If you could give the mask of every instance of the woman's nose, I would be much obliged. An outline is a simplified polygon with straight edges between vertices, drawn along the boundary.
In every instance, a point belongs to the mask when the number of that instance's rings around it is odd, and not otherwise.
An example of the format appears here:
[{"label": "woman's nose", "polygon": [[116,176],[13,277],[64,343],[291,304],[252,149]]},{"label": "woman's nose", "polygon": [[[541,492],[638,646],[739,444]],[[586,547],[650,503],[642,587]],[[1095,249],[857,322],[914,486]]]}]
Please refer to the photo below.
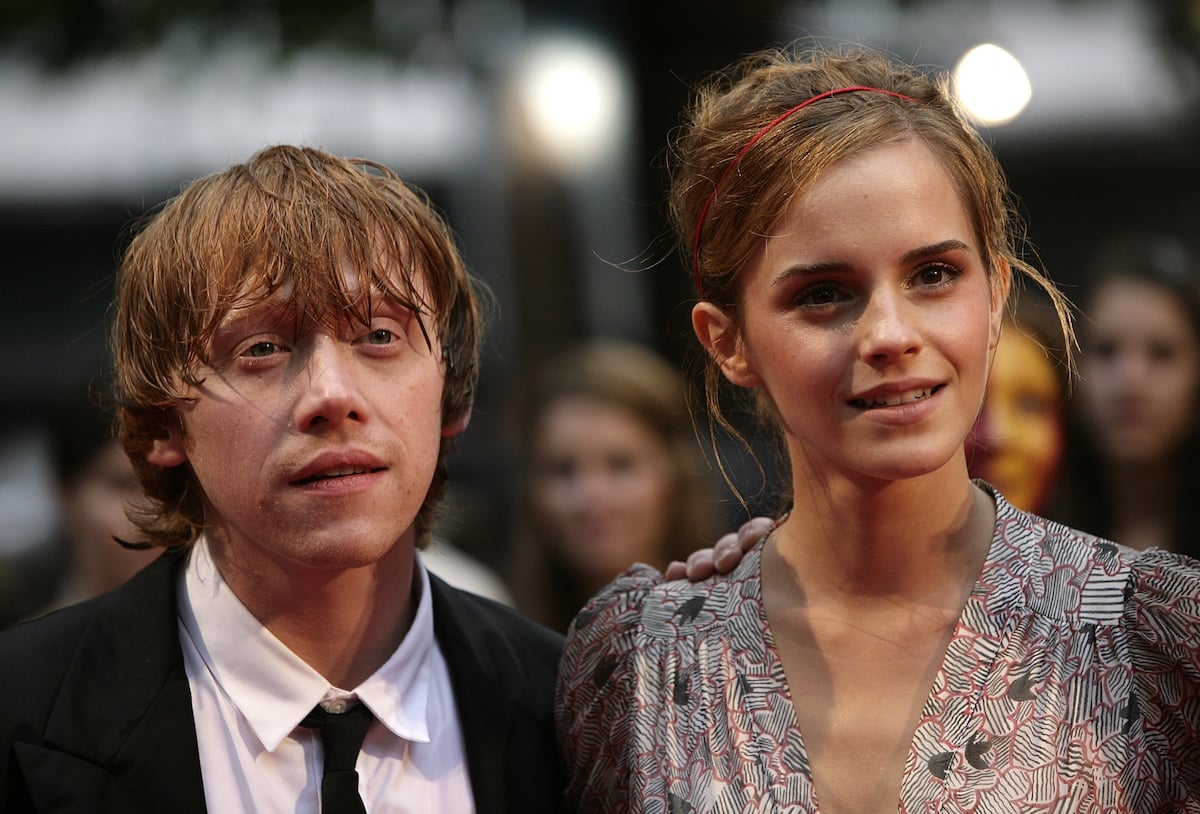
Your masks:
[{"label": "woman's nose", "polygon": [[894,361],[907,354],[916,352],[920,345],[920,334],[915,321],[916,315],[913,308],[900,293],[886,287],[872,292],[861,314],[858,325],[860,356],[866,361],[873,363]]}]

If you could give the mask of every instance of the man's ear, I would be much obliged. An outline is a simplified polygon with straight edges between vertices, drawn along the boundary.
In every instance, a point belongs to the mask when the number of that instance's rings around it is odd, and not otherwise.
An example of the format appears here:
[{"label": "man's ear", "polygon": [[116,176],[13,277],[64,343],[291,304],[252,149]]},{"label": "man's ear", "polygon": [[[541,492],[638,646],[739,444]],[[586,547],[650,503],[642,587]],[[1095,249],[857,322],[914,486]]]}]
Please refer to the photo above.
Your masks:
[{"label": "man's ear", "polygon": [[149,463],[164,468],[170,468],[178,466],[186,462],[188,458],[182,430],[176,426],[168,426],[164,437],[155,438],[150,449],[145,453],[144,457]]},{"label": "man's ear", "polygon": [[1007,261],[1001,261],[993,275],[991,282],[991,299],[990,316],[989,347],[994,350],[998,343],[1012,281],[1011,276],[1011,267]]},{"label": "man's ear", "polygon": [[469,424],[472,413],[472,408],[468,407],[458,416],[450,419],[443,423],[441,434],[443,438],[450,438],[456,436],[465,430]]},{"label": "man's ear", "polygon": [[747,388],[759,387],[761,379],[745,351],[738,332],[732,320],[721,308],[710,302],[703,301],[694,305],[692,313],[692,325],[697,337],[710,356],[719,366],[727,380],[736,385]]}]

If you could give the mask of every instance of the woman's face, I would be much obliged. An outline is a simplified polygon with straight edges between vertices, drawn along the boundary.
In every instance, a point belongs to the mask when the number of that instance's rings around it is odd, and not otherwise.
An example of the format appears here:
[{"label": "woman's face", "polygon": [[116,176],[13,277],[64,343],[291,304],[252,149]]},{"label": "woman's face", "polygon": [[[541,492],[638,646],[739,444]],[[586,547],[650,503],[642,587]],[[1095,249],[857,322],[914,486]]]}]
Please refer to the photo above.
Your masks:
[{"label": "woman's face", "polygon": [[1180,305],[1169,292],[1151,283],[1130,279],[1115,279],[1104,283],[1092,298],[1084,324],[1084,344],[1080,365],[1079,399],[1099,453],[1113,462],[1128,464],[1154,464],[1167,458],[1194,427],[1200,371],[1200,342]]},{"label": "woman's face", "polygon": [[1063,395],[1053,362],[1040,345],[1015,325],[1005,326],[995,352],[984,404],[968,443],[968,462],[971,475],[985,480],[997,487],[1014,506],[1029,511],[1041,511],[1060,464],[1063,451]]},{"label": "woman's face", "polygon": [[61,511],[65,530],[70,542],[73,564],[82,587],[90,593],[104,591],[117,587],[158,555],[162,550],[133,550],[122,547],[113,538],[131,542],[139,540],[139,532],[125,514],[126,507],[143,499],[144,495],[130,462],[118,442],[112,441],[103,446],[60,494]]},{"label": "woman's face", "polygon": [[762,253],[744,270],[742,332],[731,341],[728,318],[709,303],[700,303],[692,315],[698,335],[724,359],[723,370],[736,385],[760,388],[773,405],[787,437],[796,480],[834,474],[860,482],[918,477],[955,463],[965,476],[963,442],[982,403],[991,347],[999,334],[1002,292],[993,299],[976,236],[951,177],[928,148],[911,140],[881,146],[830,167],[805,195],[793,201],[763,245]]},{"label": "woman's face", "polygon": [[669,450],[657,434],[632,412],[612,404],[583,396],[560,399],[545,410],[534,439],[531,478],[533,504],[541,523],[558,546],[561,559],[586,582],[606,582],[637,561],[665,567],[668,518],[673,510],[675,480]]}]

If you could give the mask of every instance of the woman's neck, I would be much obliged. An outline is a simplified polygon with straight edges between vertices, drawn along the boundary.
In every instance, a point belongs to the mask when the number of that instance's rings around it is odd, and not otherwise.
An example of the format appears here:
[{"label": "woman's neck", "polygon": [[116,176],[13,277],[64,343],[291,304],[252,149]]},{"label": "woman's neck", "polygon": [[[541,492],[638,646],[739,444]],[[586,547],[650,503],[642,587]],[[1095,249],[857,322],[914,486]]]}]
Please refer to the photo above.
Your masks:
[{"label": "woman's neck", "polygon": [[964,589],[969,590],[987,554],[993,534],[995,510],[993,499],[969,481],[964,467],[952,464],[927,476],[883,483],[836,479],[796,478],[794,510],[774,536],[778,554],[803,583],[809,596],[842,597],[846,602],[873,598],[924,601],[936,595],[956,604]]}]

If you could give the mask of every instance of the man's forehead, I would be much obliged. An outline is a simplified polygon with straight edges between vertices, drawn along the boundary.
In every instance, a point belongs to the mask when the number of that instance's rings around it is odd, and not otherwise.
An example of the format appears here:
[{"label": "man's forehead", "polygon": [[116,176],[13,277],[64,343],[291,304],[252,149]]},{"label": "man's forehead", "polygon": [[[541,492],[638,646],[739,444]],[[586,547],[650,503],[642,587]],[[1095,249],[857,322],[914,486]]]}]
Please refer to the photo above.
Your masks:
[{"label": "man's forehead", "polygon": [[248,270],[233,292],[231,308],[251,307],[267,301],[301,304],[307,299],[324,302],[358,302],[389,297],[424,301],[430,289],[427,272],[419,267],[406,266],[380,256],[365,269],[344,255],[336,266],[316,267],[301,266],[285,270],[260,268]]},{"label": "man's forehead", "polygon": [[329,321],[355,322],[362,320],[380,308],[397,307],[410,311],[420,304],[374,285],[364,290],[357,287],[348,288],[344,293],[346,299],[298,294],[294,286],[288,285],[269,290],[262,288],[241,295],[228,305],[217,321],[221,325],[248,319],[283,320],[296,322]]}]

